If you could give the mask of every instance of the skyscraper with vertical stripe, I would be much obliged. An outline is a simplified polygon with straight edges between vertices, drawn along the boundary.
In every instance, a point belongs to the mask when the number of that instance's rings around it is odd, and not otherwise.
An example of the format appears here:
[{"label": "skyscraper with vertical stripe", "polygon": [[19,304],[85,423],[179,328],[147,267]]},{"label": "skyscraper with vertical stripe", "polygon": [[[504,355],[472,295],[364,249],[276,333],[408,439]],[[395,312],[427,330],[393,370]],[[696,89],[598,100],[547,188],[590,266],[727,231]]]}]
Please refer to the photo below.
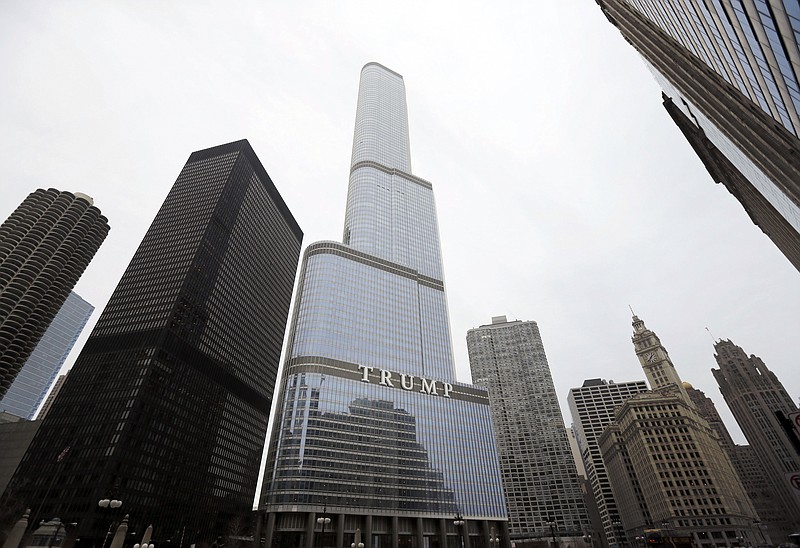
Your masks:
[{"label": "skyscraper with vertical stripe", "polygon": [[[486,391],[456,382],[432,183],[412,174],[404,79],[399,74],[377,63],[368,63],[361,74],[342,244],[326,240],[309,245],[304,255],[290,331],[277,414],[269,447],[260,507],[267,546],[351,546],[359,529],[366,548],[447,545],[463,534],[467,547],[472,538],[486,546],[490,538],[507,539],[505,507]],[[465,525],[454,526],[456,514],[463,516]],[[324,534],[316,519],[326,519]]]},{"label": "skyscraper with vertical stripe", "polygon": [[668,2],[660,0],[597,0],[605,15],[642,56],[662,87],[665,107],[716,182],[724,185],[742,205],[751,219],[774,243],[794,266],[800,270],[800,88],[800,50],[797,45],[800,34],[800,4],[795,0],[728,0]]}]

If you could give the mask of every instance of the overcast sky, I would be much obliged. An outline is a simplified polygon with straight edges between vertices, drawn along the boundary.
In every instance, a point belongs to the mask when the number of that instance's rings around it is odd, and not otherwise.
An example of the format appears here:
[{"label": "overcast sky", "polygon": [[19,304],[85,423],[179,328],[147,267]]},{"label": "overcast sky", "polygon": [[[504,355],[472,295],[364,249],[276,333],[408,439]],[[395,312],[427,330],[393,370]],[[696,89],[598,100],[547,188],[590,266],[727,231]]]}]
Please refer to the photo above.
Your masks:
[{"label": "overcast sky", "polygon": [[712,338],[728,338],[765,361],[796,401],[800,388],[797,339],[800,329],[800,276],[722,185],[714,184],[661,105],[660,91],[641,60],[591,0],[538,0],[534,2],[350,2],[205,2],[4,0],[0,5],[0,211],[3,220],[33,189],[50,187],[88,193],[108,219],[112,230],[75,289],[97,308],[92,327],[190,152],[247,137],[305,233],[304,243],[341,238],[359,73],[364,63],[375,60],[402,74],[406,81],[414,174],[432,182],[436,195],[455,352],[460,381],[470,381],[465,334],[497,315],[538,322],[567,424],[571,422],[566,402],[567,390],[595,377],[624,381],[645,378],[632,348],[630,306],[658,334],[683,378],[713,397],[738,442],[744,441],[725,407],[710,370],[714,366]]}]

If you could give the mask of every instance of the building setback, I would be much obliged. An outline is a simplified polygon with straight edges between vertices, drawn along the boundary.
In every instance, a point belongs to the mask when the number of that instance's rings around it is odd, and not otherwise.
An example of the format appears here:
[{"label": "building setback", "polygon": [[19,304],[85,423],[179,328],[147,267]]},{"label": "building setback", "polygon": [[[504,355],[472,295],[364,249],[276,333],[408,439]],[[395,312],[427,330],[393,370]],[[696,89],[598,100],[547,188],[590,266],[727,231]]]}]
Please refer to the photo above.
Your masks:
[{"label": "building setback", "polygon": [[551,538],[552,532],[549,523],[554,522],[557,533],[568,544],[573,544],[589,532],[591,526],[575,464],[573,460],[552,378],[537,323],[532,321],[507,321],[505,316],[492,317],[492,323],[467,331],[467,344],[473,383],[488,390],[509,517],[509,528],[512,539]]},{"label": "building setback", "polygon": [[38,343],[6,394],[0,400],[0,412],[7,412],[28,420],[32,420],[55,378],[84,328],[93,311],[94,307],[75,293],[71,292]]},{"label": "building setback", "polygon": [[800,499],[792,489],[787,475],[800,472],[800,457],[782,427],[776,413],[780,413],[784,416],[798,409],[774,373],[770,371],[759,357],[752,355],[748,357],[742,348],[727,340],[721,340],[715,343],[715,358],[719,368],[711,370],[727,404],[757,457],[758,462],[767,478],[770,489],[778,506],[776,513],[761,518],[769,529],[773,541],[786,542],[788,535],[800,531]]},{"label": "building setback", "polygon": [[0,399],[4,396],[108,233],[109,227],[107,220],[93,204],[93,199],[83,194],[39,189],[29,195],[0,227],[0,355]]},{"label": "building setback", "polygon": [[647,384],[644,380],[618,383],[601,379],[587,379],[580,388],[573,388],[569,391],[568,402],[573,420],[573,426],[576,438],[602,522],[602,529],[594,532],[602,535],[609,545],[621,545],[624,541],[623,531],[616,525],[620,520],[617,502],[614,497],[605,464],[597,441],[607,426],[613,422],[616,409],[632,396],[647,391]]},{"label": "building setback", "polygon": [[800,59],[797,37],[800,33],[800,11],[797,2],[781,0],[744,1],[736,0],[665,2],[658,0],[596,0],[607,18],[646,61],[664,92],[664,105],[716,182],[723,183],[742,205],[750,217],[773,241],[795,267],[800,270],[800,139],[800,89],[799,85]]},{"label": "building setback", "polygon": [[30,519],[58,516],[65,522],[77,522],[76,535],[85,543],[102,540],[115,513],[97,507],[100,499],[122,500],[121,513],[130,514],[129,531],[141,531],[153,523],[153,538],[188,544],[215,539],[238,516],[250,514],[302,236],[302,232],[248,142],[243,140],[192,153],[127,268],[12,481],[16,498],[40,513]]},{"label": "building setback", "polygon": [[739,546],[743,543],[757,544],[761,541],[755,521],[757,516],[736,472],[714,431],[694,406],[667,353],[656,334],[645,326],[644,322],[634,315],[632,324],[634,329],[632,340],[636,353],[653,390],[630,397],[616,412],[614,422],[608,426],[598,440],[615,498],[618,502],[622,527],[628,539],[645,538],[650,530],[657,529],[666,536],[690,537],[694,544],[701,547]]},{"label": "building setback", "polygon": [[361,71],[348,194],[342,243],[327,241],[311,244],[303,256],[274,426],[268,450],[260,508],[266,547],[351,546],[359,529],[366,548],[452,546],[462,537],[466,548],[474,542],[487,547],[491,537],[508,546],[506,513],[487,394],[482,388],[456,382],[432,184],[412,174],[405,89],[402,76],[376,63],[368,63]]}]

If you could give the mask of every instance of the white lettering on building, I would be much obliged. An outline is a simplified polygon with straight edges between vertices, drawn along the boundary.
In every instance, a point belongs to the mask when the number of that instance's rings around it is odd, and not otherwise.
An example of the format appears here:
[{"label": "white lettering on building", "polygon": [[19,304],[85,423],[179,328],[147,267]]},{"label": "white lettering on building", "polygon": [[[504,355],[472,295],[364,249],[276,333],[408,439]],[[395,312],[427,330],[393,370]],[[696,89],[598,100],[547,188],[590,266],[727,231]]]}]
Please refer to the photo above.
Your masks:
[{"label": "white lettering on building", "polygon": [[[401,387],[406,390],[411,390],[413,389],[414,381],[414,376],[412,375],[401,374]],[[406,381],[408,378],[408,384]]]},{"label": "white lettering on building", "polygon": [[362,376],[361,381],[364,382],[370,382],[369,378],[369,374],[373,369],[372,367],[368,367],[363,365],[358,365],[358,368],[362,370]]},{"label": "white lettering on building", "polygon": [[[422,378],[420,376],[420,382],[421,388],[419,392],[422,393],[450,398],[454,387],[451,383]],[[393,380],[393,372],[388,370],[378,369],[379,373],[379,384],[385,386],[395,388],[396,376]],[[415,376],[400,373],[400,388],[409,391],[414,389]],[[358,365],[358,368],[361,372],[361,382],[371,383],[370,375],[375,368],[362,365]],[[441,386],[442,392],[439,391]]]},{"label": "white lettering on building", "polygon": [[430,380],[421,378],[422,383],[422,387],[420,391],[421,393],[425,393],[434,395],[438,395],[437,388],[437,384],[435,380]]},{"label": "white lettering on building", "polygon": [[391,371],[385,370],[380,370],[380,374],[381,378],[380,383],[382,385],[393,387],[394,387],[394,385],[391,380]]}]

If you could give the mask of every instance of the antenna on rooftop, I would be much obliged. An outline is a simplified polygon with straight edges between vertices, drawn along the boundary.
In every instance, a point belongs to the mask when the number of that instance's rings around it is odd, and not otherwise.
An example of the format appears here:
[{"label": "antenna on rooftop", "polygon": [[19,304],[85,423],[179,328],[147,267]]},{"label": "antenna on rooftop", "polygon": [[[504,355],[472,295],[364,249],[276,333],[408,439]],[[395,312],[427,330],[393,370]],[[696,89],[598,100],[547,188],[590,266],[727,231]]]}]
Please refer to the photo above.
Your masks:
[{"label": "antenna on rooftop", "polygon": [[717,341],[717,340],[713,335],[707,326],[705,329],[709,334],[711,337],[713,342],[716,343]]}]

